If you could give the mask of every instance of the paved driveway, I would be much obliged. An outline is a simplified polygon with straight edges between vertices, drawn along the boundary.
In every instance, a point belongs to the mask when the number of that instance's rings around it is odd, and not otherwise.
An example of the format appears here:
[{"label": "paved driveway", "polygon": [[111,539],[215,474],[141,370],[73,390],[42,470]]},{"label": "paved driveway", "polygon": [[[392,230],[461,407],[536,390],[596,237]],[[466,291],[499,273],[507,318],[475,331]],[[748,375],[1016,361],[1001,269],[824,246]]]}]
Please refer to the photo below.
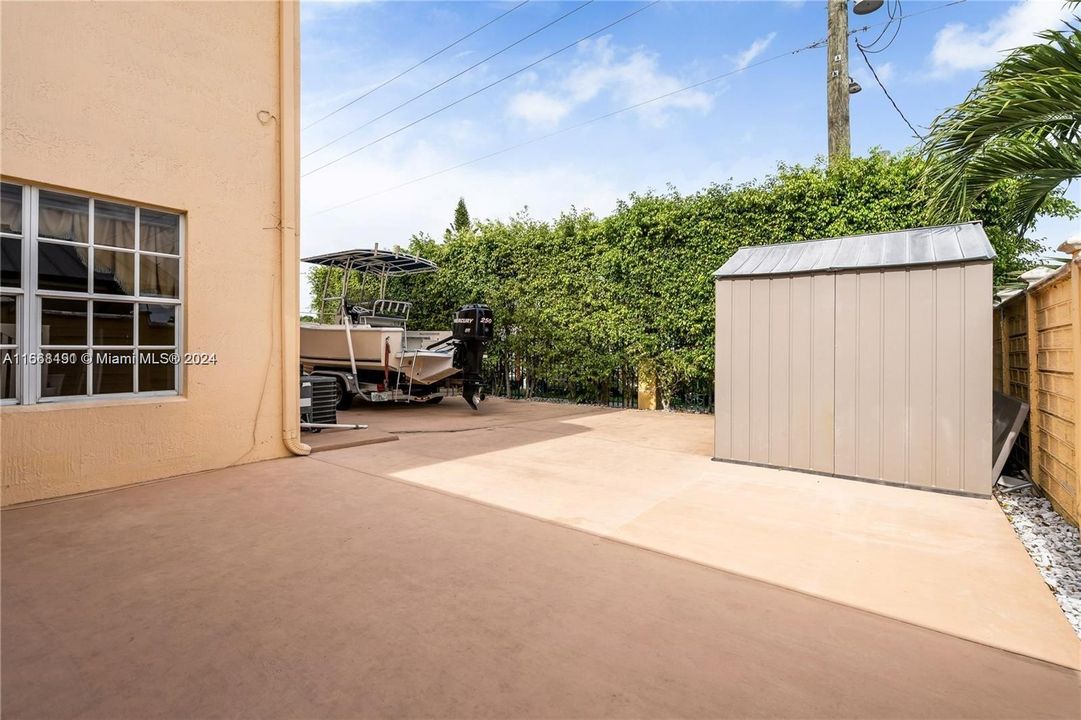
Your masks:
[{"label": "paved driveway", "polygon": [[[2,712],[5,718],[286,717],[1076,717],[1078,674],[1060,666],[564,526],[382,476],[393,449],[401,473],[587,434],[585,415],[535,421],[574,424],[565,435],[540,427],[531,440],[499,436],[527,420],[508,410],[504,430],[478,428],[440,434],[442,446],[425,433],[404,434],[395,442],[218,471],[3,512]],[[513,464],[503,464],[507,483],[523,482]],[[619,455],[627,443],[596,439]],[[432,460],[435,446],[455,459]]]}]

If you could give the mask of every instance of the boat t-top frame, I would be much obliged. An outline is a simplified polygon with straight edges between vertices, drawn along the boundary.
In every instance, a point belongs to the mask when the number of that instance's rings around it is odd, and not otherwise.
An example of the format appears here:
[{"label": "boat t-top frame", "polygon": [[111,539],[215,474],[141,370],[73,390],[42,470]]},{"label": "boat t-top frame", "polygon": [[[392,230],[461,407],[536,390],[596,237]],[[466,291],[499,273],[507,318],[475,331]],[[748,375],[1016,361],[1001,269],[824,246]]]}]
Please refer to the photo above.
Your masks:
[{"label": "boat t-top frame", "polygon": [[[412,303],[404,301],[386,299],[386,290],[388,278],[435,272],[438,268],[435,263],[423,258],[396,251],[382,250],[377,244],[372,248],[364,248],[338,252],[304,258],[302,262],[343,270],[340,292],[332,296],[328,294],[330,287],[330,272],[326,275],[319,299],[319,317],[323,318],[328,300],[334,304],[334,321],[349,324],[348,295],[350,272],[360,273],[358,293],[358,302],[354,307],[366,317],[385,321],[405,327]],[[376,286],[371,301],[364,301],[365,281],[370,276],[376,279]]]}]

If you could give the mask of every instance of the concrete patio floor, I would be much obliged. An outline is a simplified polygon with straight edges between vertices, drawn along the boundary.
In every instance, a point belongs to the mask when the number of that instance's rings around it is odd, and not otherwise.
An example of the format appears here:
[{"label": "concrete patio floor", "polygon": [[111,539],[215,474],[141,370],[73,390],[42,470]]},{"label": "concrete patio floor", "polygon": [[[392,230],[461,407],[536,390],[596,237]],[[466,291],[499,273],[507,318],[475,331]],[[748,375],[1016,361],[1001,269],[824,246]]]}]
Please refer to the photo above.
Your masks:
[{"label": "concrete patio floor", "polygon": [[[6,510],[2,515],[2,715],[8,718],[283,717],[1077,717],[1078,674],[1033,652],[1022,654],[830,600],[715,568],[718,563],[672,556],[706,554],[711,503],[704,482],[743,507],[741,484],[752,483],[784,507],[784,477],[768,482],[701,459],[701,418],[492,401],[476,416],[452,405],[367,412],[373,427],[400,433],[398,441],[203,473],[100,494]],[[858,493],[849,501],[836,500],[832,517],[791,528],[803,541],[829,547],[822,533],[836,535],[834,561],[851,574],[869,573],[843,546],[892,544],[898,581],[867,575],[896,587],[921,583],[919,555],[960,564],[962,555],[933,551],[931,531],[899,512],[893,527],[871,535],[855,518],[886,511]],[[959,515],[956,534],[971,552],[990,542],[994,549],[977,563],[1007,584],[979,607],[1005,605],[1051,648],[1066,649],[1032,576],[982,511]],[[824,595],[843,591],[822,562],[802,577],[779,544],[744,561],[760,575],[785,575],[796,586],[818,576]],[[617,530],[625,525],[668,550],[657,552],[632,546]],[[956,602],[949,587],[976,582],[971,568],[941,589],[945,605]],[[791,521],[782,509],[774,520],[755,521],[778,530]],[[422,488],[438,474],[453,487]],[[587,531],[524,516],[526,510]],[[677,508],[700,497],[699,515]],[[501,496],[488,479],[497,475],[508,488]],[[925,493],[853,484],[941,500]],[[1010,615],[998,609],[986,617],[1007,623]],[[808,490],[797,501],[827,503]],[[513,513],[490,505],[523,505]]]},{"label": "concrete patio floor", "polygon": [[1075,668],[1081,666],[1081,644],[994,500],[962,497],[793,472],[711,461],[713,418],[706,415],[607,410],[594,407],[494,399],[475,414],[458,400],[433,407],[371,405],[347,416],[399,435],[399,442],[372,448],[321,453],[318,460],[380,476],[414,483],[644,547],[1029,656]]}]

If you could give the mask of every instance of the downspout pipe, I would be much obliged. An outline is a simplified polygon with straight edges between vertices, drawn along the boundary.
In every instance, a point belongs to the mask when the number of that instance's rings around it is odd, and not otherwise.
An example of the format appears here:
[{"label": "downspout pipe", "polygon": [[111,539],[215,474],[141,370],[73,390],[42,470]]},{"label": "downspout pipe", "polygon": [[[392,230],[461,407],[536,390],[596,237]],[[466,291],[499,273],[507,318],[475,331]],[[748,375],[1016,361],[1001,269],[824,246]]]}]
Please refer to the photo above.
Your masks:
[{"label": "downspout pipe", "polygon": [[278,126],[279,131],[280,169],[280,288],[282,407],[282,440],[289,453],[306,457],[312,448],[300,441],[299,376],[299,178],[299,2],[292,0],[279,0],[280,21],[279,28],[280,96]]}]

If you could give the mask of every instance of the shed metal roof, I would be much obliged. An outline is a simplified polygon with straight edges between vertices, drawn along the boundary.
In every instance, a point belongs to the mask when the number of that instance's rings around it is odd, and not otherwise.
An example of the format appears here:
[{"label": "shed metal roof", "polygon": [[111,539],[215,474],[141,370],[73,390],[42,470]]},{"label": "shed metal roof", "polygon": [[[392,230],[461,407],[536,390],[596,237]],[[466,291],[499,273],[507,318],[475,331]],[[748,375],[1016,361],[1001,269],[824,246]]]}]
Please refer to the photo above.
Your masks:
[{"label": "shed metal roof", "polygon": [[952,225],[800,242],[740,248],[714,275],[718,278],[781,275],[963,263],[993,260],[995,253],[980,223],[969,222]]}]

